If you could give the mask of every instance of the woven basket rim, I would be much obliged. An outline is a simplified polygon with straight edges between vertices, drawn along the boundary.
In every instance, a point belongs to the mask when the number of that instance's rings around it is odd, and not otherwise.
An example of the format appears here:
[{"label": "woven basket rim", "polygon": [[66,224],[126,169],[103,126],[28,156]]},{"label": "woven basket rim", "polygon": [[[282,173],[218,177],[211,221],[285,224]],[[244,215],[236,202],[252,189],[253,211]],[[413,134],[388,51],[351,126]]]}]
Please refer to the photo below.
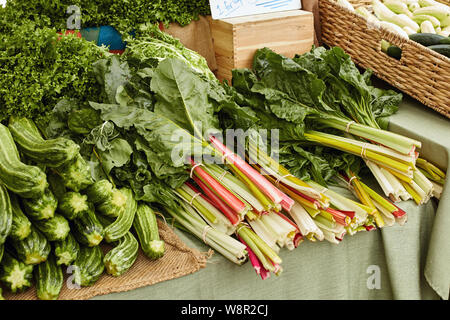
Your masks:
[{"label": "woven basket rim", "polygon": [[[365,18],[332,0],[319,0],[319,12],[322,28],[322,41],[331,46],[339,46],[352,56],[356,63],[365,68],[371,68],[374,74],[378,77],[436,111],[450,118],[450,97],[446,96],[447,88],[450,93],[450,73],[450,58],[436,52],[414,41],[407,39],[388,29],[370,22]],[[383,39],[400,47],[404,53],[400,60],[391,57],[386,54],[386,61],[380,54],[382,49],[374,47],[375,42],[379,42]],[[349,0],[351,4],[369,5],[371,0]],[[358,55],[358,50],[368,42],[368,50],[364,50],[364,56]],[[421,56],[422,61],[414,61],[415,55]],[[421,63],[428,66],[425,70],[417,66]],[[377,31],[368,33],[367,27]],[[440,0],[441,3],[450,4],[447,0]],[[411,77],[411,81],[405,81],[406,76]],[[417,75],[424,77],[419,80]],[[361,27],[357,28],[359,20]],[[352,37],[347,36],[352,33]],[[407,73],[410,68],[410,74]],[[390,69],[385,66],[389,65]]]}]

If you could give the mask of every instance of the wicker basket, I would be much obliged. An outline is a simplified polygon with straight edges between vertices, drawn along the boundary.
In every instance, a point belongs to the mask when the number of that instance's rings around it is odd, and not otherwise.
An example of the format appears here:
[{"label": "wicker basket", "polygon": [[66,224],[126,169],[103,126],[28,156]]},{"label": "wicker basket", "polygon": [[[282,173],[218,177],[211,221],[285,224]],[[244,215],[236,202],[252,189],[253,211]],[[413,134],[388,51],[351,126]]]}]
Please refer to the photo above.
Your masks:
[{"label": "wicker basket", "polygon": [[[319,0],[320,15],[322,34],[322,41],[329,46],[338,46],[345,50],[359,66],[373,70],[374,74],[388,83],[433,109],[450,118],[450,59],[427,48],[413,41],[401,38],[396,34],[384,28],[380,28],[366,21],[366,19],[338,5],[332,0]],[[389,56],[381,50],[381,42],[382,38],[402,49],[402,58],[398,60]],[[369,5],[372,1],[364,0],[349,0],[356,7]],[[441,0],[442,3],[450,4],[449,0]]]}]

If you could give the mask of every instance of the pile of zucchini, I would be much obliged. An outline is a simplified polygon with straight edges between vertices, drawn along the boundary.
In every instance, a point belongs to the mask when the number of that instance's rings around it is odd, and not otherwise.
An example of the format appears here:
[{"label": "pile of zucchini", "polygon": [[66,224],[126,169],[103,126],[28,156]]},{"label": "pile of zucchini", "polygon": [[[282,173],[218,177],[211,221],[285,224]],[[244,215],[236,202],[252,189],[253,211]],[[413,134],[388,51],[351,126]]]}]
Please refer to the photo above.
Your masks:
[{"label": "pile of zucchini", "polygon": [[[35,284],[38,298],[45,300],[54,300],[58,298],[64,282],[64,274],[72,273],[73,285],[84,286],[92,286],[105,271],[112,276],[119,276],[129,270],[136,260],[139,248],[151,259],[157,259],[163,256],[165,251],[164,242],[160,238],[155,214],[149,205],[136,201],[132,190],[125,187],[117,188],[108,180],[94,181],[91,176],[90,168],[79,152],[80,147],[70,139],[62,138],[47,140],[43,138],[33,121],[28,119],[11,117],[7,126],[0,123],[0,297],[2,300],[2,287],[14,293],[21,292]],[[105,241],[109,246],[98,246]]]}]

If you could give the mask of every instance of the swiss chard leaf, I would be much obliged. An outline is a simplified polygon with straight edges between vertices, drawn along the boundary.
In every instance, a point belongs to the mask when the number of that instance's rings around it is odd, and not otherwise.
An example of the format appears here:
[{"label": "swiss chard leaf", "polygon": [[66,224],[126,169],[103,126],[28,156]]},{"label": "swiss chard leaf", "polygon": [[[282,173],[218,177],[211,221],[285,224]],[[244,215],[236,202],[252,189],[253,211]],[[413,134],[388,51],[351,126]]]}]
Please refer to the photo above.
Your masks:
[{"label": "swiss chard leaf", "polygon": [[121,167],[128,163],[133,152],[132,148],[126,140],[120,138],[116,138],[111,141],[111,145],[109,149],[105,151],[98,151],[99,156],[102,160],[102,166],[104,170],[106,175],[109,175],[112,169],[117,167]]},{"label": "swiss chard leaf", "polygon": [[218,119],[214,113],[214,106],[209,100],[208,93],[209,87],[208,82],[201,79],[200,75],[194,72],[190,67],[180,60],[172,58],[168,58],[159,63],[158,67],[155,69],[151,83],[151,90],[156,94],[157,102],[153,111],[171,119],[181,127],[187,130],[201,140],[204,135],[204,131],[210,129],[218,131],[219,124]]},{"label": "swiss chard leaf", "polygon": [[169,119],[160,114],[147,110],[135,107],[124,106],[105,104],[106,105],[92,103],[91,105],[96,109],[101,111],[102,120],[112,122],[121,130],[128,141],[132,141],[140,151],[144,151],[148,162],[158,175],[158,178],[164,179],[172,186],[178,186],[188,179],[187,169],[190,167],[187,161],[188,157],[203,158],[208,155],[213,156],[213,149],[209,148],[205,142],[198,139]]},{"label": "swiss chard leaf", "polygon": [[127,62],[121,62],[118,56],[114,55],[114,56],[108,58],[102,59],[94,63],[94,71],[96,75],[98,83],[103,87],[106,97],[106,101],[110,103],[116,103],[116,99],[117,89],[122,86],[131,78],[131,74]]}]

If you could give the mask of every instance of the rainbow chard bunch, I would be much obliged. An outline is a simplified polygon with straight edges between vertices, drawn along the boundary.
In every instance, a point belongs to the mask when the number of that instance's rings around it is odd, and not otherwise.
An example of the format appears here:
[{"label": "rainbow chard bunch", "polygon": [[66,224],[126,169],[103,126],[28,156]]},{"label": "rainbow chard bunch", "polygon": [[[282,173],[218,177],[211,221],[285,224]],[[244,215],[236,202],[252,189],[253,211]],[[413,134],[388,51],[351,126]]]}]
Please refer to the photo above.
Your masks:
[{"label": "rainbow chard bunch", "polygon": [[[254,58],[253,70],[243,69],[233,71],[232,87],[227,88],[241,108],[258,119],[249,127],[262,129],[283,128],[280,132],[280,162],[287,165],[297,176],[315,180],[324,185],[336,174],[343,172],[347,180],[352,180],[351,188],[358,189],[357,196],[364,204],[372,206],[363,188],[356,184],[360,168],[370,170],[378,182],[386,197],[395,202],[412,199],[418,204],[426,203],[433,195],[435,186],[430,180],[431,176],[438,180],[443,176],[430,169],[433,173],[419,168],[418,159],[421,142],[386,130],[387,126],[387,117],[396,111],[402,97],[399,93],[374,87],[370,82],[371,72],[366,70],[362,75],[348,55],[337,47],[328,50],[320,47],[290,59],[265,48],[257,51]],[[224,126],[228,127],[237,125],[233,118],[224,112]],[[375,214],[378,227],[385,225],[380,212]],[[387,205],[382,208],[386,210],[391,207]]]}]

